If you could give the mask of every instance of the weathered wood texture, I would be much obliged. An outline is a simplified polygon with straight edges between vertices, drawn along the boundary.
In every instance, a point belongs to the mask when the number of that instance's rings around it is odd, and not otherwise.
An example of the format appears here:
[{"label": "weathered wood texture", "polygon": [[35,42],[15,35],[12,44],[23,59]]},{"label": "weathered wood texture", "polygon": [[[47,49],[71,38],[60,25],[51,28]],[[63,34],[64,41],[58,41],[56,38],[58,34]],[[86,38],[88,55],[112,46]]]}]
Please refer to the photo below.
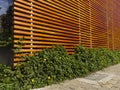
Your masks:
[{"label": "weathered wood texture", "polygon": [[[26,53],[32,53],[37,51],[41,51],[43,48],[50,47],[54,44],[59,44],[64,45],[67,49],[69,53],[73,52],[75,46],[80,44],[86,47],[94,48],[103,47],[108,48],[113,50],[116,49],[120,49],[120,13],[120,1],[118,0],[15,0],[14,3],[14,48],[16,48],[20,38],[25,38],[25,40],[21,41],[26,45],[22,46],[22,50],[23,54]],[[18,57],[22,55],[15,54],[15,60],[13,61],[17,62],[20,61]]]}]

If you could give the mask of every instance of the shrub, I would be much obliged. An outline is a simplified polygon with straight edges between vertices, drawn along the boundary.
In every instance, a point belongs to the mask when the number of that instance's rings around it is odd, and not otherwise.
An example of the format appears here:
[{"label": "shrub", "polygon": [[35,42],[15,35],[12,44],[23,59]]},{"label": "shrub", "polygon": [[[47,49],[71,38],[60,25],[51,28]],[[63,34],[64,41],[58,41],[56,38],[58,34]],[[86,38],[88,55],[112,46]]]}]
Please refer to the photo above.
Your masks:
[{"label": "shrub", "polygon": [[2,47],[6,46],[10,44],[12,44],[12,39],[10,35],[9,36],[9,32],[5,31],[7,32],[0,33],[0,47]]},{"label": "shrub", "polygon": [[27,62],[19,64],[13,69],[11,69],[11,67],[3,65],[0,65],[0,71],[1,69],[0,78],[0,89],[3,90],[28,90],[32,88],[38,88],[55,83],[57,83],[63,81],[67,79],[72,79],[78,77],[84,76],[90,73],[104,68],[105,67],[115,64],[116,64],[120,62],[120,51],[112,51],[105,49],[102,48],[98,49],[91,49],[80,46],[78,46],[76,47],[73,55],[68,55],[66,51],[66,49],[61,46],[53,46],[53,48],[49,49],[45,49],[41,52],[37,52],[32,56],[27,55],[25,58]]},{"label": "shrub", "polygon": [[[74,53],[75,51],[75,54],[74,55],[76,60],[80,60],[80,62],[81,62],[86,65],[85,66],[84,68],[88,70],[85,70],[87,74],[87,72],[92,72],[98,70],[100,70],[111,65],[116,64],[120,62],[120,52],[118,51],[111,51],[107,49],[103,48],[86,48],[81,46],[77,46],[75,49]],[[83,68],[82,70],[84,70]]]}]

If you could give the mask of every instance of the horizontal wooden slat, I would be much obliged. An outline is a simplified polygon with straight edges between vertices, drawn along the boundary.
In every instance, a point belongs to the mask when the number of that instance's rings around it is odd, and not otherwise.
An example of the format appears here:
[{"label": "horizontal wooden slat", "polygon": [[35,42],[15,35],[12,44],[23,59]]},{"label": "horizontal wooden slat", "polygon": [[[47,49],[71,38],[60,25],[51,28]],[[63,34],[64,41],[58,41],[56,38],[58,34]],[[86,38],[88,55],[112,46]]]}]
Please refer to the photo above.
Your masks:
[{"label": "horizontal wooden slat", "polygon": [[[103,47],[111,49],[120,49],[120,17],[120,10],[118,9],[120,6],[120,1],[118,0],[15,0],[14,3],[14,48],[18,47],[17,43],[18,43],[20,39],[24,37],[25,40],[21,41],[26,45],[22,46],[22,52],[23,54],[28,53],[32,53],[38,51],[42,51],[43,48],[50,48],[53,44],[57,44],[64,45],[64,46],[70,54],[72,54],[75,46],[80,44],[86,47],[91,47],[95,48],[99,47]],[[16,62],[20,61],[19,56],[21,55],[16,54],[15,57],[15,62]]]}]

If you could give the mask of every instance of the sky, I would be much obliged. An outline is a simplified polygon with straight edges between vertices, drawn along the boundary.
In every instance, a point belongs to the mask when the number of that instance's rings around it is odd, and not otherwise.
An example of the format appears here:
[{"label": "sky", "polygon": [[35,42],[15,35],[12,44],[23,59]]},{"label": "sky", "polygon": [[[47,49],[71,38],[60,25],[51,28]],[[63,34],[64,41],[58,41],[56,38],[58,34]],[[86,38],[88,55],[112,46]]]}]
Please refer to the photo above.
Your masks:
[{"label": "sky", "polygon": [[0,0],[0,7],[2,7],[2,9],[0,9],[0,15],[5,14],[9,6],[10,4],[11,6],[12,0]]}]

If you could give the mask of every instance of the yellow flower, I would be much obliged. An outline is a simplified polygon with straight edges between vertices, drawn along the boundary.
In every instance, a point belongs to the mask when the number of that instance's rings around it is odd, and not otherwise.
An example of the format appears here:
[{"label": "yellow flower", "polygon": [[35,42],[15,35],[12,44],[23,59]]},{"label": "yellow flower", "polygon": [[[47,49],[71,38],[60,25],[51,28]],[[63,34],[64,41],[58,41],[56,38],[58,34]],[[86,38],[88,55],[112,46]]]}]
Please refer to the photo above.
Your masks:
[{"label": "yellow flower", "polygon": [[52,77],[48,76],[48,80],[52,79],[50,78]]},{"label": "yellow flower", "polygon": [[36,82],[34,81],[36,80],[32,79],[32,83]]},{"label": "yellow flower", "polygon": [[45,57],[44,60],[45,61],[46,61]]}]

